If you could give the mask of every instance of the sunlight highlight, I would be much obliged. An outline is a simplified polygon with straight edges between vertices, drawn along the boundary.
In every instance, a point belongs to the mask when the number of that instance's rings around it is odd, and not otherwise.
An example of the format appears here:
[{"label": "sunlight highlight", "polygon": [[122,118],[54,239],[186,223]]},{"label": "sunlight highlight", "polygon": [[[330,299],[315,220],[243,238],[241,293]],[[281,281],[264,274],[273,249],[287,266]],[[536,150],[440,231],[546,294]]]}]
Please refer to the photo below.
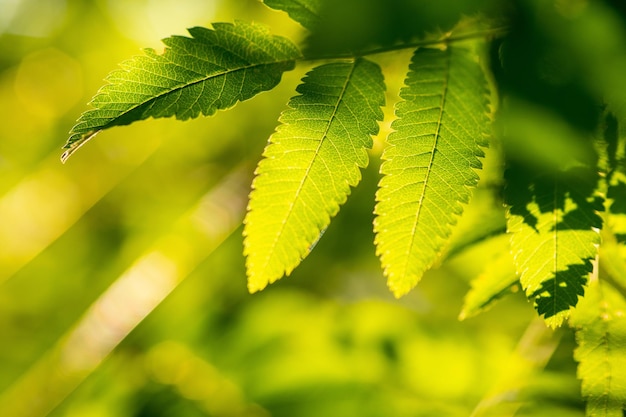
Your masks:
[{"label": "sunlight highlight", "polygon": [[61,366],[71,372],[89,370],[97,366],[111,350],[169,294],[181,278],[176,263],[160,252],[152,252],[142,257],[107,290],[86,313],[63,346],[61,355],[62,361]]}]

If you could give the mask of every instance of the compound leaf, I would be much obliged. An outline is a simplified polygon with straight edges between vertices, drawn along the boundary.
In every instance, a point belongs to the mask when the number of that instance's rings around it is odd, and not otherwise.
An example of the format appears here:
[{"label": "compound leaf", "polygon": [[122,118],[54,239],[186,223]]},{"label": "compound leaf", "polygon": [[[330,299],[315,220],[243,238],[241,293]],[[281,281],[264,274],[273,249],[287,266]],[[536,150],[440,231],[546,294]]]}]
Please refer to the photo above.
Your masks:
[{"label": "compound leaf", "polygon": [[396,118],[391,127],[396,130],[388,137],[389,147],[384,151],[381,171],[384,176],[380,182],[377,197],[375,226],[377,251],[391,290],[398,297],[406,293],[415,286],[425,271],[432,265],[451,233],[451,227],[463,209],[461,204],[469,201],[472,188],[479,182],[476,170],[482,167],[480,159],[483,155],[480,146],[486,145],[488,120],[487,113],[486,79],[480,66],[470,51],[460,47],[449,47],[444,50],[419,48],[413,56],[405,86],[399,94],[403,100],[396,107]]},{"label": "compound leaf", "polygon": [[607,283],[595,281],[588,286],[587,293],[571,316],[570,324],[576,328],[576,339],[578,347],[574,350],[574,357],[579,362],[577,375],[582,381],[582,394],[587,400],[587,416],[618,417],[623,417],[623,409],[626,404],[626,355],[623,348],[626,343],[626,301],[621,294]]},{"label": "compound leaf", "polygon": [[598,178],[597,171],[583,166],[574,167],[556,172],[543,172],[538,168],[531,170],[512,164],[506,173],[508,214],[507,225],[511,238],[511,246],[521,283],[528,297],[534,300],[536,309],[551,327],[558,327],[578,302],[578,298],[583,295],[587,279],[593,268],[592,261],[596,256],[600,238],[598,231],[602,226],[602,220],[596,212],[602,210],[602,202],[595,194]]},{"label": "compound leaf", "polygon": [[189,29],[191,37],[175,36],[162,40],[167,47],[161,56],[151,49],[145,50],[145,55],[135,57],[120,64],[121,68],[107,75],[107,83],[90,102],[93,107],[81,116],[71,131],[62,160],[66,160],[74,151],[100,131],[115,126],[128,124],[151,117],[175,117],[181,120],[197,117],[200,113],[210,116],[219,109],[226,109],[263,91],[270,90],[278,84],[284,71],[291,70],[300,54],[297,48],[287,39],[271,35],[263,26],[239,22],[235,23],[214,23],[212,29],[197,27]]},{"label": "compound leaf", "polygon": [[281,124],[273,135],[257,168],[245,223],[244,253],[247,257],[248,287],[251,292],[257,291],[292,271],[309,252],[349,194],[351,186],[355,186],[361,179],[359,167],[365,167],[368,162],[366,148],[372,148],[372,136],[378,132],[377,120],[382,120],[383,114],[380,107],[384,104],[384,82],[379,66],[363,58],[349,63],[333,63],[320,66],[309,72],[297,89],[300,94],[290,100],[288,109],[280,117]]}]

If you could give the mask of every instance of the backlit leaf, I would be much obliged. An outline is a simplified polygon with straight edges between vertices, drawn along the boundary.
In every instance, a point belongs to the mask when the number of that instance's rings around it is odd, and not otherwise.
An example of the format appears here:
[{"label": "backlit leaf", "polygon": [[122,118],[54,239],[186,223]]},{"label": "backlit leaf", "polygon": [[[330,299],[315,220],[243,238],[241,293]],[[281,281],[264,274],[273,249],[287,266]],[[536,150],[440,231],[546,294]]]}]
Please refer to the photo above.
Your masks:
[{"label": "backlit leaf", "polygon": [[622,417],[624,405],[626,405],[626,354],[623,349],[626,344],[626,301],[623,296],[607,283],[597,281],[590,284],[587,293],[576,310],[572,313],[570,324],[576,328],[576,339],[578,346],[575,350],[574,357],[579,363],[577,375],[582,381],[582,394],[587,400],[587,417]]},{"label": "backlit leaf", "polygon": [[301,94],[291,99],[288,109],[280,117],[281,125],[272,136],[257,169],[245,223],[245,234],[244,252],[247,257],[248,287],[251,292],[257,291],[292,271],[309,252],[349,194],[351,186],[355,186],[361,179],[359,167],[366,167],[368,160],[366,149],[372,146],[372,135],[378,132],[377,120],[381,120],[383,115],[380,108],[384,103],[384,84],[379,66],[362,58],[353,62],[322,65],[309,72],[297,90]]},{"label": "backlit leaf", "polygon": [[486,82],[482,69],[470,51],[459,47],[449,47],[445,50],[420,49],[414,54],[406,83],[400,94],[403,100],[396,107],[397,120],[391,125],[395,131],[388,138],[389,146],[383,154],[382,179],[376,196],[377,200],[375,226],[377,250],[390,288],[396,296],[401,296],[415,286],[423,274],[435,261],[451,232],[451,227],[463,209],[462,204],[469,201],[472,187],[479,181],[475,170],[481,168],[482,146],[486,145],[487,114]]},{"label": "backlit leaf", "polygon": [[470,289],[465,297],[463,308],[459,316],[460,321],[473,316],[474,316],[484,311],[492,305],[495,301],[512,292],[519,280],[515,270],[514,262],[509,250],[508,242],[502,240],[507,238],[504,234],[493,239],[500,245],[500,249],[489,262],[487,262],[483,271],[479,276],[472,280]]},{"label": "backlit leaf", "polygon": [[100,131],[115,126],[124,125],[151,117],[175,117],[182,120],[196,117],[200,114],[211,115],[220,109],[226,109],[263,91],[270,90],[278,84],[284,71],[291,70],[300,54],[296,47],[287,39],[270,35],[265,27],[239,22],[234,24],[226,23],[214,23],[212,29],[197,27],[188,30],[192,37],[175,36],[162,40],[167,47],[161,56],[151,49],[145,50],[145,55],[135,57],[121,64],[121,68],[107,75],[107,83],[89,103],[94,107],[82,115],[71,131],[62,160],[66,160],[73,152]]},{"label": "backlit leaf", "polygon": [[551,327],[559,326],[568,315],[571,307],[576,305],[579,297],[583,295],[588,276],[592,269],[592,260],[597,256],[597,245],[601,242],[598,231],[603,224],[596,211],[602,210],[602,201],[593,194],[599,179],[595,170],[581,166],[559,171],[542,171],[538,168],[532,171],[511,164],[507,172],[508,231],[511,235],[511,246],[522,285],[528,297],[534,300],[536,309]]}]

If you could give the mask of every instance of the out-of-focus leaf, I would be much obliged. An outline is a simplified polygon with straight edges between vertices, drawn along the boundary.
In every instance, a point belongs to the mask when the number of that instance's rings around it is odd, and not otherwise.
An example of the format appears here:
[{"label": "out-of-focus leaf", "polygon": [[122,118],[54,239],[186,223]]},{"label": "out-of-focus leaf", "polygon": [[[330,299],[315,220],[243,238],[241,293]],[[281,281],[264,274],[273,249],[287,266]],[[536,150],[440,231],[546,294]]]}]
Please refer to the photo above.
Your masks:
[{"label": "out-of-focus leaf", "polygon": [[308,29],[314,29],[320,25],[320,11],[323,1],[324,0],[262,0],[269,7],[287,12],[290,17]]},{"label": "out-of-focus leaf", "polygon": [[589,285],[585,298],[580,302],[578,308],[572,313],[570,324],[576,328],[576,338],[578,346],[574,353],[574,357],[579,363],[577,375],[582,381],[582,392],[587,401],[587,416],[622,417],[624,405],[626,404],[626,356],[623,348],[626,344],[626,299],[606,282],[594,282]]},{"label": "out-of-focus leaf", "polygon": [[476,278],[471,283],[471,288],[465,298],[463,307],[458,319],[462,320],[476,315],[484,311],[491,306],[494,302],[510,292],[519,279],[516,273],[513,259],[509,251],[508,244],[505,243],[503,250],[493,259],[486,265],[484,271]]}]

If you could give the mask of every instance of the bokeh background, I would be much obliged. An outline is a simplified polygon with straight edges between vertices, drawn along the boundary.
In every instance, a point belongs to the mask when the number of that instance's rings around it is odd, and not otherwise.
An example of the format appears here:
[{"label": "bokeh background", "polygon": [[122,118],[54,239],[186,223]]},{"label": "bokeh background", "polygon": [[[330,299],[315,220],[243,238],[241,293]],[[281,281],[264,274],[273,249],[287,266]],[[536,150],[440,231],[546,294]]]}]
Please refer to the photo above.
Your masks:
[{"label": "bokeh background", "polygon": [[[396,301],[387,290],[374,250],[371,221],[380,155],[392,110],[387,109],[365,177],[312,253],[292,275],[254,296],[247,293],[240,227],[255,166],[283,108],[308,67],[301,63],[276,89],[212,117],[189,121],[151,120],[101,133],[64,165],[58,160],[68,132],[110,70],[145,47],[162,50],[161,38],[216,21],[251,20],[269,25],[273,32],[301,41],[305,32],[285,16],[253,0],[0,0],[0,416],[14,417],[393,416],[534,415],[582,416],[583,410],[572,357],[573,335],[567,330],[552,332],[535,321],[532,307],[518,291],[480,316],[458,320],[469,284],[507,246],[502,238],[487,239],[467,251],[460,244],[442,265],[430,272],[410,295]],[[493,230],[503,227],[501,203],[489,187],[489,172],[500,169],[495,155],[455,241],[469,240],[486,218]],[[405,51],[376,58],[387,74],[388,102],[393,105],[410,57]]]}]

